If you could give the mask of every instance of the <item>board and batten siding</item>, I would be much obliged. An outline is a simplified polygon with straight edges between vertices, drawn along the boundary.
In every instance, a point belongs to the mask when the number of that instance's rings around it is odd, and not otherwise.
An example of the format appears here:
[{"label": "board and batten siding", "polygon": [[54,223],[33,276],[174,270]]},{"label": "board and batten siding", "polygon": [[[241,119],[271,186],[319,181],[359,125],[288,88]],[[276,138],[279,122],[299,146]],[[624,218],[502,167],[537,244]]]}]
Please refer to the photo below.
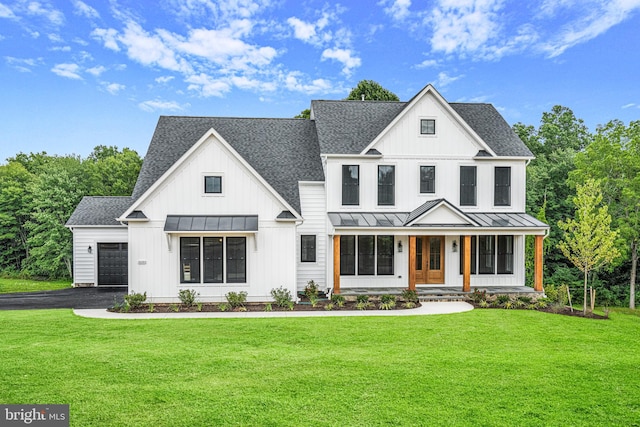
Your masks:
[{"label": "board and batten siding", "polygon": [[[324,182],[305,182],[299,184],[299,190],[302,214],[304,221],[297,228],[296,250],[297,270],[297,287],[298,291],[303,291],[309,281],[313,280],[321,290],[327,287],[326,272],[325,264],[327,260],[327,221],[326,200]],[[301,262],[301,235],[316,235],[316,262]]]},{"label": "board and batten siding", "polygon": [[[263,301],[271,299],[270,290],[283,286],[296,295],[296,226],[294,221],[276,221],[276,217],[284,210],[289,210],[230,150],[214,137],[210,136],[177,167],[149,194],[144,197],[135,208],[144,212],[149,221],[129,223],[129,254],[130,268],[129,287],[137,292],[147,292],[148,300],[158,302],[178,302],[179,289],[193,289],[200,293],[200,301],[225,301],[225,293],[247,291],[249,301]],[[182,236],[201,237],[246,237],[246,264],[247,282],[242,284],[208,284],[180,283],[180,240]],[[258,233],[208,231],[210,232],[164,233],[164,226],[167,215],[258,215]],[[204,194],[204,176],[222,176],[222,194]]]},{"label": "board and batten siding", "polygon": [[[112,226],[110,227],[73,227],[73,254],[74,286],[78,287],[83,286],[95,286],[97,279],[97,269],[98,243],[128,243],[128,231],[126,226]],[[88,252],[88,246],[91,246],[93,252]]]}]

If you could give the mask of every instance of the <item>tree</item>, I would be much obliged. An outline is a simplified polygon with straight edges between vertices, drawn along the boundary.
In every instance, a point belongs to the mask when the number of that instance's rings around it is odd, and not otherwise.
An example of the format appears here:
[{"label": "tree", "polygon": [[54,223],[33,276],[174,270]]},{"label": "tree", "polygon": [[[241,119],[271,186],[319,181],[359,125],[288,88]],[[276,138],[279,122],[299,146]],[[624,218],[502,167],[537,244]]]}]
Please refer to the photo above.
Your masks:
[{"label": "tree", "polygon": [[20,162],[10,161],[9,163],[0,167],[0,270],[6,269],[17,272],[21,270],[23,261],[29,256],[28,233],[25,226],[30,217],[30,208],[31,198],[28,189],[34,177]]},{"label": "tree", "polygon": [[602,193],[598,182],[590,178],[582,185],[577,186],[577,195],[573,199],[575,207],[575,218],[569,218],[565,221],[559,221],[558,225],[564,232],[564,239],[557,245],[563,254],[578,268],[584,273],[584,298],[583,313],[586,314],[587,308],[587,281],[589,272],[612,262],[619,256],[619,252],[615,245],[618,232],[611,230],[611,218],[606,205],[602,206]]},{"label": "tree", "polygon": [[520,123],[514,124],[513,129],[536,157],[527,167],[527,192],[526,199],[527,213],[537,216],[542,208],[550,226],[550,233],[545,241],[548,252],[545,256],[545,273],[551,283],[556,282],[570,283],[578,281],[579,273],[567,261],[557,245],[561,238],[561,232],[556,225],[558,221],[571,215],[573,210],[572,199],[575,194],[575,187],[568,182],[569,173],[575,169],[575,157],[578,151],[591,143],[592,137],[582,120],[577,118],[569,108],[557,105],[548,112],[544,112],[538,128]]},{"label": "tree", "polygon": [[576,169],[571,175],[573,182],[582,182],[590,178],[599,180],[602,184],[603,197],[612,214],[614,228],[619,231],[621,239],[624,243],[620,248],[627,258],[631,260],[629,279],[629,305],[630,309],[635,309],[635,288],[638,259],[638,246],[640,242],[640,121],[631,122],[627,128],[622,121],[614,120],[603,126],[598,127],[594,140],[583,153],[579,153],[576,158]]},{"label": "tree", "polygon": [[131,195],[139,173],[142,161],[136,151],[125,148],[120,152],[116,146],[107,147],[102,145],[94,148],[93,152],[83,164],[83,166],[86,170],[85,174],[89,181],[89,194],[99,196],[127,196]]},{"label": "tree", "polygon": [[364,100],[371,101],[371,100],[384,101],[399,101],[398,96],[392,92],[384,88],[378,83],[372,80],[361,80],[351,91],[345,100],[362,100],[362,96],[364,95]]},{"label": "tree", "polygon": [[30,205],[31,217],[26,226],[29,236],[27,241],[30,247],[30,256],[25,266],[27,272],[35,276],[56,277],[70,277],[72,273],[72,242],[71,233],[64,225],[83,196],[87,194],[89,189],[80,158],[69,156],[67,157],[49,157],[46,168],[37,176],[29,187],[32,200]]},{"label": "tree", "polygon": [[302,110],[301,113],[293,117],[295,118],[310,119],[310,109],[304,109],[306,110]]}]

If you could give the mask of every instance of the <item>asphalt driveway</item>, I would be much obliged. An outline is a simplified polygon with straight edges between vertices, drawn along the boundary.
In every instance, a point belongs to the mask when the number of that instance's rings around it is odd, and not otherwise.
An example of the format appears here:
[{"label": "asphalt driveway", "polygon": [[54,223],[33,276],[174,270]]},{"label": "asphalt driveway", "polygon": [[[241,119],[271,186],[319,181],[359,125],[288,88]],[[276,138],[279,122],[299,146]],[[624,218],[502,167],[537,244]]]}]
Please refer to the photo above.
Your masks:
[{"label": "asphalt driveway", "polygon": [[123,302],[123,297],[127,292],[127,288],[71,288],[59,290],[5,294],[0,295],[0,310],[43,309],[63,308],[86,309],[106,309],[114,304],[114,297],[119,302]]}]

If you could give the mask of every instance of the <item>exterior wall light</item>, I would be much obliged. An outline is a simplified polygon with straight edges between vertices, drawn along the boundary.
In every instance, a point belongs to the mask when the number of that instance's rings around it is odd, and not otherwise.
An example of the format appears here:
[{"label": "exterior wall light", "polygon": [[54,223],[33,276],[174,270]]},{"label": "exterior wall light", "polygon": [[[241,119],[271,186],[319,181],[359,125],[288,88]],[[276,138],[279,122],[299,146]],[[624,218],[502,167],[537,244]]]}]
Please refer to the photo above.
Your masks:
[{"label": "exterior wall light", "polygon": [[401,253],[403,252],[403,248],[402,241],[398,241],[398,252]]},{"label": "exterior wall light", "polygon": [[452,244],[452,252],[457,252],[458,248],[457,242],[455,239]]},{"label": "exterior wall light", "polygon": [[92,252],[92,247],[90,244],[87,249],[87,251],[90,255]]}]

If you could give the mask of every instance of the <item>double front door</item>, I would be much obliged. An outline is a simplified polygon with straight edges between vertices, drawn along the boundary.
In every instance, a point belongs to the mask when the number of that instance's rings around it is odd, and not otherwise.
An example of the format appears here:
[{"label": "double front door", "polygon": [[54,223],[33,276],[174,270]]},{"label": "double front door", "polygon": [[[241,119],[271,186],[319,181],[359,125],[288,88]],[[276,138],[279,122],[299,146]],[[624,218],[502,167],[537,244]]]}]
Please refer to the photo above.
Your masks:
[{"label": "double front door", "polygon": [[416,284],[444,284],[444,236],[416,236],[415,241],[415,280]]}]

